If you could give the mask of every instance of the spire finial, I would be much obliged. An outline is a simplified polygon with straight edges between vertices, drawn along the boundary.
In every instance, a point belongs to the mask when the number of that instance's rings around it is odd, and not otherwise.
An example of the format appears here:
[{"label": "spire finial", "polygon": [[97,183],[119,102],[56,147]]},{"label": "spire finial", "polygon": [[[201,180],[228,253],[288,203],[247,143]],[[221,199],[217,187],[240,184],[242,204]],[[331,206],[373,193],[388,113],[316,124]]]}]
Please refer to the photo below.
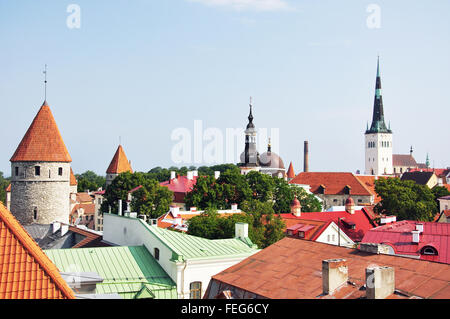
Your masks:
[{"label": "spire finial", "polygon": [[252,105],[253,101],[251,96],[250,99],[250,105],[249,103],[250,108],[250,112],[248,118],[249,122],[247,126],[247,130],[249,128],[254,128],[253,119],[252,111],[253,103]]},{"label": "spire finial", "polygon": [[271,138],[268,138],[268,152],[271,152]]},{"label": "spire finial", "polygon": [[45,68],[43,72],[44,76],[44,101],[46,101],[47,89],[47,64],[45,64]]}]

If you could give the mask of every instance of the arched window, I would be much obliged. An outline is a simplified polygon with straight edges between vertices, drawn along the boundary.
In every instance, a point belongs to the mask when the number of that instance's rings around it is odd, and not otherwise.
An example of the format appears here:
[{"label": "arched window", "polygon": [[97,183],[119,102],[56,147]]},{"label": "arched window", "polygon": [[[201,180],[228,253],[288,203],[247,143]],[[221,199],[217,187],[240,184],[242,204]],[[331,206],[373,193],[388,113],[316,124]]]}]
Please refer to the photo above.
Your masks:
[{"label": "arched window", "polygon": [[426,246],[422,248],[421,254],[424,255],[438,255],[438,252],[434,247],[430,246]]},{"label": "arched window", "polygon": [[201,299],[201,295],[202,283],[200,282],[192,282],[190,285],[190,299]]}]

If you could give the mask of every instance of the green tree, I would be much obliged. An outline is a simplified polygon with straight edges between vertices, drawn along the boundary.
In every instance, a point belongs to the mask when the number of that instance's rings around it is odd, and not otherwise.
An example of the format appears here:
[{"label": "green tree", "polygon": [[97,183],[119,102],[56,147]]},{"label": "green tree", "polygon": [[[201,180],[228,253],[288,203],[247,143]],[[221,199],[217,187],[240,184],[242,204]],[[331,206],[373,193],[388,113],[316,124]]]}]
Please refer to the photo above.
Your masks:
[{"label": "green tree", "polygon": [[212,208],[217,209],[226,209],[226,203],[223,196],[223,186],[217,182],[214,177],[210,176],[199,176],[195,185],[194,186],[192,191],[188,193],[185,197],[185,203],[187,207],[196,207],[200,209]]},{"label": "green tree", "polygon": [[382,199],[375,207],[375,212],[381,214],[391,214],[397,216],[398,220],[432,221],[438,209],[433,192],[426,185],[420,185],[412,181],[403,181],[397,178],[388,178],[386,179],[379,179],[375,181],[375,190]]},{"label": "green tree", "polygon": [[133,211],[147,216],[151,218],[157,218],[162,215],[168,211],[173,198],[173,192],[166,187],[160,185],[159,181],[152,179],[145,179],[141,185],[142,187],[133,193],[132,196],[131,207]]},{"label": "green tree", "polygon": [[289,184],[288,182],[281,178],[273,177],[275,185],[273,192],[274,208],[275,212],[279,213],[290,213],[290,206],[296,195],[301,204],[303,212],[318,212],[322,211],[322,206],[320,201],[312,194],[307,193],[304,189],[298,186]]},{"label": "green tree", "polygon": [[89,190],[91,191],[95,191],[100,188],[104,188],[106,183],[106,180],[104,176],[100,176],[95,173],[95,172],[87,170],[85,173],[76,175],[78,184],[78,192],[85,192]]},{"label": "green tree", "polygon": [[275,186],[274,178],[272,176],[254,171],[252,171],[245,175],[248,184],[252,191],[252,197],[257,200],[262,201],[266,201],[271,200]]},{"label": "green tree", "polygon": [[4,203],[6,207],[6,189],[9,185],[10,183],[10,178],[5,178],[3,172],[0,171],[0,201]]}]

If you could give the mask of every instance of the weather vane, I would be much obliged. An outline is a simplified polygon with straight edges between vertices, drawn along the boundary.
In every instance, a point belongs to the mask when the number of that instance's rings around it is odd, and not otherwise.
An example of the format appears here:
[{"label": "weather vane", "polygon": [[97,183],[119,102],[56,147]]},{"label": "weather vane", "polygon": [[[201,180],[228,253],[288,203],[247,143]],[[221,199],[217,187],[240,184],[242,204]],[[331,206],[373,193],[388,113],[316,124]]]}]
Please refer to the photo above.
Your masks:
[{"label": "weather vane", "polygon": [[45,64],[45,70],[43,72],[44,76],[45,76],[44,85],[45,95],[45,99],[44,99],[46,102],[47,88],[47,64]]}]

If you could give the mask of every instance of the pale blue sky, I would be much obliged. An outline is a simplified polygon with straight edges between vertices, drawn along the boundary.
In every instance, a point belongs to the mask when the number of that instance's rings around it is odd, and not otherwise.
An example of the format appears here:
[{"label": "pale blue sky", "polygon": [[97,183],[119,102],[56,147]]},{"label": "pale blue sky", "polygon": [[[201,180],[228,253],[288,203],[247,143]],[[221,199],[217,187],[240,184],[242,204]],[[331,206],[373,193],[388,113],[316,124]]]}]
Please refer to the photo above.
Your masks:
[{"label": "pale blue sky", "polygon": [[[2,99],[0,171],[10,175],[10,159],[43,101],[43,67],[48,64],[48,101],[72,158],[74,171],[78,174],[89,169],[104,174],[121,138],[126,152],[135,170],[146,171],[156,166],[172,167],[171,151],[176,142],[171,140],[171,132],[180,126],[193,130],[194,120],[203,120],[203,127],[231,128],[244,127],[247,122],[249,95],[254,97],[254,122],[258,128],[280,128],[280,154],[287,165],[293,160],[296,173],[302,169],[303,140],[310,141],[310,171],[349,171],[364,170],[364,131],[372,116],[377,54],[381,54],[381,68],[385,116],[394,133],[394,153],[408,154],[410,146],[414,147],[416,160],[424,163],[427,151],[435,167],[450,166],[448,119],[450,115],[450,2],[446,0],[423,1],[403,0],[390,1],[252,0],[247,7],[236,7],[242,0],[135,0],[131,1],[93,0],[50,1],[0,0],[0,95]],[[67,6],[74,3],[81,7],[81,29],[70,29],[66,26]],[[381,7],[381,29],[367,28],[368,6],[373,2]]]}]

